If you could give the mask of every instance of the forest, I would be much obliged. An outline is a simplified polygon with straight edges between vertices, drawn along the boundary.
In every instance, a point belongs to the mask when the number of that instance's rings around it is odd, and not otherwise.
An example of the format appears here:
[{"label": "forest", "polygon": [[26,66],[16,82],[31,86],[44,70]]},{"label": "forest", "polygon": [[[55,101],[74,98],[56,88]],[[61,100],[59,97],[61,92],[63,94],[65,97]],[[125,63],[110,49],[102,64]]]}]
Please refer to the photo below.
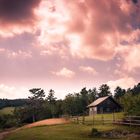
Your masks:
[{"label": "forest", "polygon": [[4,99],[0,99],[0,108],[12,106],[15,107],[13,114],[0,114],[0,127],[3,128],[7,128],[15,126],[21,126],[27,123],[31,123],[37,121],[49,118],[56,118],[64,116],[84,115],[88,114],[87,105],[94,101],[95,100],[101,97],[107,96],[111,96],[122,106],[123,110],[123,112],[127,115],[136,115],[134,116],[140,115],[140,83],[139,83],[132,88],[128,88],[127,90],[120,88],[122,87],[117,87],[115,88],[113,96],[110,90],[110,87],[106,84],[101,85],[98,90],[97,88],[88,89],[85,87],[78,93],[71,93],[67,94],[63,100],[61,99],[58,100],[55,96],[55,91],[51,89],[50,90],[46,97],[46,95],[45,91],[43,89],[39,88],[34,88],[29,90],[31,96],[26,99],[20,99],[12,100]]}]

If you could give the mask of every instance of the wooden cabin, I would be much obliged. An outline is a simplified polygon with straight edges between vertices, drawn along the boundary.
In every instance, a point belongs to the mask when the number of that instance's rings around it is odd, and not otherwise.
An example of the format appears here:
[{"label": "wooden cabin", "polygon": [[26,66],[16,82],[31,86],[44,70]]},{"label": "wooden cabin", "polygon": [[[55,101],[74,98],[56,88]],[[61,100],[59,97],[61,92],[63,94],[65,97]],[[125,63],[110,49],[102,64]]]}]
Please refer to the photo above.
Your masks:
[{"label": "wooden cabin", "polygon": [[105,113],[109,113],[118,112],[122,110],[122,109],[121,105],[114,100],[111,96],[105,96],[107,97],[103,97],[99,98],[87,106],[89,110],[89,115],[98,114]]}]

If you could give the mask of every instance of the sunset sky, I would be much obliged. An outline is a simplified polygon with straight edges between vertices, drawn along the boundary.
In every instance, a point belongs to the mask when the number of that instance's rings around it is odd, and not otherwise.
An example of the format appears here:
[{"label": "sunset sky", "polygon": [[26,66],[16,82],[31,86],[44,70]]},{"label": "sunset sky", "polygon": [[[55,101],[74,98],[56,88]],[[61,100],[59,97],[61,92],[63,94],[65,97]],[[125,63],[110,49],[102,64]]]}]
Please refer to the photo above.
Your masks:
[{"label": "sunset sky", "polygon": [[123,88],[131,87],[140,81],[140,4],[140,0],[0,0],[0,98],[24,98],[29,96],[28,89],[35,87],[41,87],[47,91],[52,88],[56,91],[55,95],[59,98],[63,98],[67,93],[77,91],[86,86],[87,88],[98,87],[105,82],[113,89],[119,85]]}]

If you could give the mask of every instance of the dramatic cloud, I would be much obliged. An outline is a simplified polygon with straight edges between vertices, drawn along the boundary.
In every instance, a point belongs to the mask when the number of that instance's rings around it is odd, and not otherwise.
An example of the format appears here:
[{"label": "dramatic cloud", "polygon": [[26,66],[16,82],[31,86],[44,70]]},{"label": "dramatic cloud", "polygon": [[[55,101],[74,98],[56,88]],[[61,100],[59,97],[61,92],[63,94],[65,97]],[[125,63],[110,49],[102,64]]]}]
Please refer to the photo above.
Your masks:
[{"label": "dramatic cloud", "polygon": [[[139,23],[139,16],[140,10],[139,6],[140,4],[138,1],[124,0],[112,0],[108,1],[104,0],[100,1],[96,0],[86,0],[68,1],[64,0],[60,1],[56,0],[53,4],[56,8],[51,12],[44,8],[48,3],[43,1],[41,6],[40,13],[45,18],[41,21],[40,25],[42,25],[41,32],[39,39],[41,43],[45,44],[49,42],[53,42],[55,37],[55,42],[60,41],[65,41],[70,48],[72,55],[77,56],[83,58],[88,58],[102,60],[106,61],[113,58],[118,52],[118,48],[120,47],[120,43],[129,37],[134,32],[136,27]],[[135,22],[136,25],[134,25],[134,20]],[[45,14],[43,14],[46,13],[46,17]]]},{"label": "dramatic cloud", "polygon": [[60,76],[68,78],[72,78],[75,74],[75,72],[73,72],[73,71],[68,69],[64,67],[64,69],[63,67],[60,71],[56,72],[51,72],[54,74],[58,76]]},{"label": "dramatic cloud", "polygon": [[24,31],[30,31],[34,23],[37,19],[36,18],[35,12],[35,8],[39,6],[41,0],[0,0],[0,31],[0,35],[5,36],[11,36],[16,33],[22,33]]},{"label": "dramatic cloud", "polygon": [[[11,82],[14,87],[22,86],[41,87],[53,88],[57,91],[66,91],[70,92],[81,88],[85,86],[89,87],[95,85],[97,86],[103,83],[108,83],[112,87],[119,85],[126,88],[134,84],[139,81],[140,76],[139,72],[140,68],[140,9],[140,0],[0,0],[0,64],[1,68],[0,73],[0,85],[11,85]],[[9,88],[10,94],[4,90],[5,94],[0,93],[1,95],[12,94],[13,90]],[[6,86],[2,86],[1,89],[6,89]]]}]

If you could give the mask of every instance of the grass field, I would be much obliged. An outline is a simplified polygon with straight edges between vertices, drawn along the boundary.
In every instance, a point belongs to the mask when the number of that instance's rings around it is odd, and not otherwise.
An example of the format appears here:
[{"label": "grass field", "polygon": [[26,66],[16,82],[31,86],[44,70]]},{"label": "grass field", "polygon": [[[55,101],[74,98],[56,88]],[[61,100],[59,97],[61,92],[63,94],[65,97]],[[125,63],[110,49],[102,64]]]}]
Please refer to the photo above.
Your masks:
[{"label": "grass field", "polygon": [[[46,126],[30,128],[26,129],[18,130],[18,131],[11,134],[4,139],[5,140],[92,140],[104,140],[105,138],[101,139],[103,138],[94,138],[90,136],[90,131],[91,133],[92,126],[83,125],[77,124],[66,124],[64,125]],[[100,131],[106,131],[114,129],[121,129],[117,126],[108,125],[102,126],[103,125],[99,125],[95,127]],[[123,138],[121,139],[115,139],[118,140],[137,140],[134,138]],[[125,127],[120,128],[123,129],[128,129]],[[108,140],[110,138],[106,138]]]},{"label": "grass field", "polygon": [[2,109],[0,109],[0,114],[13,114],[14,108],[15,107],[6,107]]},{"label": "grass field", "polygon": [[[56,125],[50,126],[44,126],[29,128],[17,130],[17,131],[12,133],[5,138],[4,140],[43,140],[108,140],[113,138],[102,138],[92,137],[90,136],[92,128],[94,127],[95,128],[100,132],[104,132],[112,130],[118,130],[122,131],[126,130],[132,132],[139,132],[139,130],[140,129],[127,126],[121,126],[110,124],[112,123],[108,124],[102,125],[102,123],[94,124],[94,126],[93,127],[92,123],[83,125],[82,124],[78,124],[71,122],[73,123],[67,124]],[[140,138],[128,137],[130,138],[115,138],[115,140],[136,140]],[[106,114],[106,118],[111,119],[112,115],[110,114]],[[123,113],[119,113],[115,115],[119,117],[123,117]],[[92,117],[86,117],[86,119],[90,122],[92,122]],[[95,116],[98,118],[103,117],[100,115]]]},{"label": "grass field", "polygon": [[[122,113],[116,113],[112,114],[98,114],[93,116],[95,117],[91,116],[85,116],[84,119],[85,122],[84,123],[88,125],[92,125],[93,123],[96,124],[111,123],[112,123],[113,120],[121,120],[124,116],[124,114]],[[79,123],[82,123],[83,121],[83,116],[82,116],[78,117],[79,118],[76,117],[72,118],[73,123],[74,122],[78,122],[77,121],[78,118]]]}]

